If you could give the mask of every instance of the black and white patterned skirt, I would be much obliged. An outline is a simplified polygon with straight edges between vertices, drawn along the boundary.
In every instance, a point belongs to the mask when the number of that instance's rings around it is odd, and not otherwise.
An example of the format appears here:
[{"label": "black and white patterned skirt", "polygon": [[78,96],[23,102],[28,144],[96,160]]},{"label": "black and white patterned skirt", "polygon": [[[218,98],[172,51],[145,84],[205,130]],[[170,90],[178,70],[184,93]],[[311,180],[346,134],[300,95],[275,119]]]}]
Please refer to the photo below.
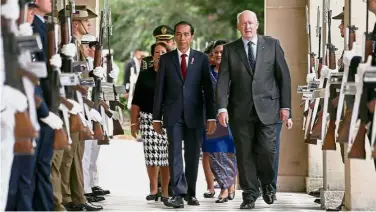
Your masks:
[{"label": "black and white patterned skirt", "polygon": [[144,150],[145,160],[147,166],[168,166],[168,143],[165,128],[162,134],[158,134],[153,128],[153,124],[152,113],[140,112],[140,125],[141,137],[143,141],[144,146]]}]

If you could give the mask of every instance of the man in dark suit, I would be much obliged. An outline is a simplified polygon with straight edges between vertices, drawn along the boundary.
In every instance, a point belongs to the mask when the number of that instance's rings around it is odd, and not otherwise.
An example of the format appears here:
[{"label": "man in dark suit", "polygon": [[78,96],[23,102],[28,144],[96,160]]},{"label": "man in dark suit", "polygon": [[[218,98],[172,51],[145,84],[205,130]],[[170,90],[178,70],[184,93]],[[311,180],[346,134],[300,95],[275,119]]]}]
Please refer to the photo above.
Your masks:
[{"label": "man in dark suit", "polygon": [[126,87],[126,92],[129,93],[130,91],[130,78],[133,70],[134,74],[136,74],[138,73],[142,57],[142,51],[138,49],[136,50],[135,51],[134,56],[126,61],[124,67],[124,78],[123,82]]},{"label": "man in dark suit", "polygon": [[[200,142],[202,134],[203,124],[203,106],[202,89],[204,91],[206,110],[206,121],[207,133],[211,134],[215,131],[216,125],[216,115],[214,109],[214,95],[210,77],[208,57],[203,53],[190,49],[190,44],[193,38],[194,32],[193,26],[187,22],[183,21],[176,24],[174,28],[175,39],[178,49],[167,53],[160,58],[154,102],[153,113],[153,125],[156,132],[162,133],[162,116],[163,118],[163,124],[167,129],[167,133],[169,145],[169,157],[171,184],[172,188],[174,194],[172,198],[164,203],[167,207],[184,208],[183,196],[187,201],[188,205],[199,205],[199,201],[196,198],[196,186],[198,167],[200,152]],[[184,139],[185,175],[183,170],[182,149],[182,142]]]},{"label": "man in dark suit", "polygon": [[273,204],[274,194],[272,185],[274,174],[273,166],[276,150],[275,144],[276,140],[277,120],[287,121],[291,104],[291,86],[289,70],[285,60],[283,51],[278,40],[265,36],[257,35],[258,23],[256,14],[251,11],[244,11],[239,14],[237,27],[241,34],[241,38],[224,46],[217,88],[217,103],[219,123],[226,127],[229,121],[235,141],[239,173],[240,185],[243,191],[243,201],[239,208],[244,209],[253,209],[255,201],[259,195],[259,183],[260,181],[264,201],[268,204]]}]

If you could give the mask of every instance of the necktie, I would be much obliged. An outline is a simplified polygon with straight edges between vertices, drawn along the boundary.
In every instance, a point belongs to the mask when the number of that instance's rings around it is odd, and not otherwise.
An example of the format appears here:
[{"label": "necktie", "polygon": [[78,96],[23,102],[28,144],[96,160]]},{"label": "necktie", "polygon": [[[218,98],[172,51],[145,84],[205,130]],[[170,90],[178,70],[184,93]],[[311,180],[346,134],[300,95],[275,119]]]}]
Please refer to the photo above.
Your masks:
[{"label": "necktie", "polygon": [[255,71],[256,62],[254,57],[252,45],[253,43],[250,41],[248,44],[248,58],[250,66],[253,71]]},{"label": "necktie", "polygon": [[186,77],[187,71],[186,56],[187,56],[186,54],[182,54],[181,57],[181,68],[183,79],[187,78]]}]

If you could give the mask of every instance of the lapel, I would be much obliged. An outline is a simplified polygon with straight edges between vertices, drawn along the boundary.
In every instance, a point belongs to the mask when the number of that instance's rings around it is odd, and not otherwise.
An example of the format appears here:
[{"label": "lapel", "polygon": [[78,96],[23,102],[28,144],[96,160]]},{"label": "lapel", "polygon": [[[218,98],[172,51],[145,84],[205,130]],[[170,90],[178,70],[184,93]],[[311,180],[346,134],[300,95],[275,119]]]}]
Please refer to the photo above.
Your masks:
[{"label": "lapel", "polygon": [[186,81],[187,79],[191,74],[192,76],[192,72],[190,75],[190,71],[191,73],[194,69],[193,67],[195,63],[194,64],[195,58],[194,60],[195,55],[195,51],[191,48],[190,50],[187,66],[188,66],[187,68],[187,72]]},{"label": "lapel", "polygon": [[236,51],[240,58],[243,63],[247,69],[249,73],[253,76],[254,73],[249,64],[245,49],[244,48],[244,44],[242,38],[241,38],[237,40],[236,43],[237,46]]},{"label": "lapel", "polygon": [[179,60],[178,51],[175,49],[173,53],[173,61],[176,67],[175,69],[178,73],[178,76],[179,74],[181,80],[183,81],[183,79],[180,66]]},{"label": "lapel", "polygon": [[264,47],[265,41],[263,37],[264,36],[258,35],[257,34],[258,38],[257,47],[256,64],[255,71],[258,70],[260,70],[264,60]]}]

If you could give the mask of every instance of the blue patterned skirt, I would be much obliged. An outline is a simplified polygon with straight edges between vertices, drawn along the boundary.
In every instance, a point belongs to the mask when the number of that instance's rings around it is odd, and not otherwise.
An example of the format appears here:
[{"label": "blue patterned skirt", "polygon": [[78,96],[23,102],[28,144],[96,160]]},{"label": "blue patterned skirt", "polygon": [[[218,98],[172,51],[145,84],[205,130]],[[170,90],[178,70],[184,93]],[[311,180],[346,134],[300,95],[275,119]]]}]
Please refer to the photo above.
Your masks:
[{"label": "blue patterned skirt", "polygon": [[217,127],[216,131],[213,135],[207,136],[205,132],[203,138],[202,151],[210,154],[210,167],[218,183],[222,189],[228,188],[234,184],[237,174],[237,164],[235,148],[231,131],[229,127],[226,128],[217,123]]}]

